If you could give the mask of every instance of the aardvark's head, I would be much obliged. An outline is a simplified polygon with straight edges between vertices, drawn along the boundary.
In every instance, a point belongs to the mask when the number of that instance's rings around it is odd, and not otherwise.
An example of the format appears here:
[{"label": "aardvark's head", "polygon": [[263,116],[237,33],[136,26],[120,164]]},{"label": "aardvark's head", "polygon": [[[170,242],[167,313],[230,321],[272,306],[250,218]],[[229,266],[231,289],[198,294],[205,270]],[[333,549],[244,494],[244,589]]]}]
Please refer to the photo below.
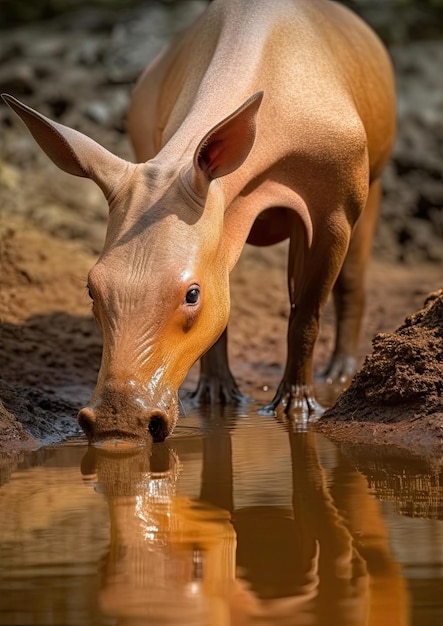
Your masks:
[{"label": "aardvark's head", "polygon": [[206,133],[189,156],[179,155],[177,163],[165,162],[161,152],[148,163],[134,164],[120,159],[83,134],[52,121],[9,96],[3,96],[8,105],[19,115],[39,144],[56,165],[68,173],[93,179],[103,191],[109,203],[109,220],[104,248],[96,264],[89,273],[88,286],[93,303],[93,312],[102,330],[103,342],[102,362],[95,391],[88,406],[80,410],[78,420],[91,443],[110,438],[163,440],[173,430],[178,414],[178,390],[193,363],[214,343],[226,327],[229,314],[229,273],[234,261],[224,229],[224,198],[217,179],[236,170],[248,156],[254,142],[256,114],[262,97],[260,93],[252,97],[231,115]]}]

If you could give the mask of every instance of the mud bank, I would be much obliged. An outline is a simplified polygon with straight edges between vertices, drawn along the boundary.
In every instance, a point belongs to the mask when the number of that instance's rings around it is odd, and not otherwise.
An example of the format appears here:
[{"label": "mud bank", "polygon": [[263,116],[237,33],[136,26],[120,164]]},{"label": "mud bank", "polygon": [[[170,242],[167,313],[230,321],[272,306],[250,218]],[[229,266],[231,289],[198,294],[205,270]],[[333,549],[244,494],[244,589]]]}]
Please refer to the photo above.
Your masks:
[{"label": "mud bank", "polygon": [[428,297],[420,310],[406,318],[403,324],[394,333],[380,333],[374,337],[372,354],[366,358],[360,370],[355,376],[349,388],[341,394],[334,406],[327,411],[318,426],[318,430],[338,441],[370,443],[379,442],[385,446],[391,445],[412,450],[415,454],[428,454],[432,456],[441,456],[443,449],[443,290],[439,290]]}]

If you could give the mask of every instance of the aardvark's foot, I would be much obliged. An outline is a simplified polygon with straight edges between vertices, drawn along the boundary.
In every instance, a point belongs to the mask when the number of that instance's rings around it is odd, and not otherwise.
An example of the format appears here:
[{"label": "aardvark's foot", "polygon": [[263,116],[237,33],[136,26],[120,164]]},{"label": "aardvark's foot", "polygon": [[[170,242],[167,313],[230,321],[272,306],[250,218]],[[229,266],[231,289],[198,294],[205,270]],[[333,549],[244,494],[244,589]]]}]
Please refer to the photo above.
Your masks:
[{"label": "aardvark's foot", "polygon": [[278,407],[281,406],[284,414],[288,420],[293,420],[301,425],[318,420],[326,409],[315,399],[313,385],[290,385],[283,381],[280,385],[274,398],[271,402],[258,411],[260,415],[269,416],[277,416]]},{"label": "aardvark's foot", "polygon": [[241,393],[233,377],[228,377],[224,379],[206,377],[202,375],[198,383],[196,390],[186,394],[186,399],[196,406],[207,405],[214,405],[218,404],[227,405],[231,404],[236,405],[245,403],[250,401],[250,398]]},{"label": "aardvark's foot", "polygon": [[331,360],[328,366],[316,378],[317,380],[326,382],[330,384],[338,383],[344,386],[350,383],[357,369],[357,362],[355,356],[335,355]]}]

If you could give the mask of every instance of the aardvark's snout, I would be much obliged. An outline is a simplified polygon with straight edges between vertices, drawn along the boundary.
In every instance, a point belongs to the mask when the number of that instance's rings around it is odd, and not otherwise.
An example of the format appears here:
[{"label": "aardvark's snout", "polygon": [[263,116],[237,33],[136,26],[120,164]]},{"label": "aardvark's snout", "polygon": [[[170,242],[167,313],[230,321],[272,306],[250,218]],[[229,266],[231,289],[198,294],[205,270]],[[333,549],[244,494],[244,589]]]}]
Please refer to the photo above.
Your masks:
[{"label": "aardvark's snout", "polygon": [[98,396],[94,395],[93,399],[88,406],[81,409],[78,414],[78,422],[85,433],[90,443],[97,443],[111,439],[129,439],[143,441],[149,439],[155,442],[162,441],[172,432],[177,418],[177,403],[169,401],[167,405],[163,401],[154,402],[143,394],[139,393],[136,386],[132,384],[118,385],[107,383],[102,393]]}]

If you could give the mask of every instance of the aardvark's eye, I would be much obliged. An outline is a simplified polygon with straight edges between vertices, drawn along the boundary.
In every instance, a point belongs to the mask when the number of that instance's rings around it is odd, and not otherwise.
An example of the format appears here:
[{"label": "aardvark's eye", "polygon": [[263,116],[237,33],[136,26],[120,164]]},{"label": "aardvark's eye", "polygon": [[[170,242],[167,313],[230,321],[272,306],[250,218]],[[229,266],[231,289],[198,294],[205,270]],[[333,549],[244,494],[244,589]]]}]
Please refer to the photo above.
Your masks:
[{"label": "aardvark's eye", "polygon": [[187,291],[185,300],[187,305],[195,305],[199,302],[200,296],[200,288],[197,286],[193,286]]}]

